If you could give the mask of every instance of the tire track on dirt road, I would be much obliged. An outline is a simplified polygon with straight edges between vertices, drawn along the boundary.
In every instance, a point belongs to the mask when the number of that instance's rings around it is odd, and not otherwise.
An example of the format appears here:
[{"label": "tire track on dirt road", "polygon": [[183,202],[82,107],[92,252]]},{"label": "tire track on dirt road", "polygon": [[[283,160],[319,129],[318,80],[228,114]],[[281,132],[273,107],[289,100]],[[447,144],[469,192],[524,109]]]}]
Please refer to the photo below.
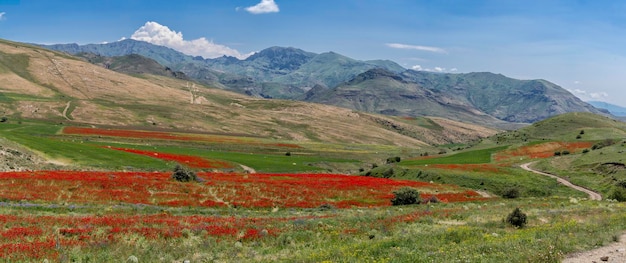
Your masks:
[{"label": "tire track on dirt road", "polygon": [[541,172],[530,168],[530,166],[537,162],[528,162],[530,163],[525,163],[519,166],[523,169],[527,171],[546,176],[556,179],[558,183],[560,183],[575,190],[583,192],[587,194],[588,194],[590,200],[602,200],[602,196],[598,193],[594,191],[588,189],[574,184],[563,178],[552,174]]}]

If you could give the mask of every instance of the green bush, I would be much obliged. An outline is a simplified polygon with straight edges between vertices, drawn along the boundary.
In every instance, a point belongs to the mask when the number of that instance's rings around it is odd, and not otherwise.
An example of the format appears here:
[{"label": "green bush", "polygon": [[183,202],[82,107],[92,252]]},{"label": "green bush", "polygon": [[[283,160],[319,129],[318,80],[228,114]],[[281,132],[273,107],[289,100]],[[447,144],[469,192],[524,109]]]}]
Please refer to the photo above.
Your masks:
[{"label": "green bush", "polygon": [[589,152],[591,150],[587,149],[585,149],[581,152],[584,154]]},{"label": "green bush", "polygon": [[380,178],[392,178],[395,172],[394,168],[388,165],[382,165],[384,166],[376,167],[365,173],[365,176],[370,176]]},{"label": "green bush", "polygon": [[397,156],[395,157],[391,157],[387,158],[386,163],[388,164],[395,163],[399,163],[401,161],[401,157]]},{"label": "green bush", "polygon": [[526,225],[527,221],[527,216],[518,208],[516,208],[513,212],[508,215],[506,219],[506,222],[518,228],[522,228]]},{"label": "green bush", "polygon": [[397,205],[404,205],[417,204],[421,203],[421,199],[419,193],[415,188],[408,187],[404,187],[393,192],[395,196],[391,199],[392,205],[396,206]]},{"label": "green bush", "polygon": [[502,193],[502,197],[510,199],[514,199],[520,197],[520,192],[518,188],[516,187],[511,187],[507,189]]},{"label": "green bush", "polygon": [[611,193],[609,194],[608,199],[617,200],[615,201],[622,202],[626,202],[626,188],[618,187],[614,187]]},{"label": "green bush", "polygon": [[187,169],[178,163],[174,169],[172,176],[173,179],[179,182],[185,182],[198,181],[197,175],[192,171]]}]

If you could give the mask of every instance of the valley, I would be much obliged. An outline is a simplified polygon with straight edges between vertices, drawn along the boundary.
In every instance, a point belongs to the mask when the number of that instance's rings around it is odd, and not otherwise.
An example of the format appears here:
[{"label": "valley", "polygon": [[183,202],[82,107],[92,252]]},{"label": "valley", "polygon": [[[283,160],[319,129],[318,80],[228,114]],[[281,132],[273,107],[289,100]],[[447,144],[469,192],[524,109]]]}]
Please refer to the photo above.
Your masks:
[{"label": "valley", "polygon": [[[15,262],[234,262],[560,262],[570,255],[616,242],[626,230],[626,171],[623,157],[626,151],[626,124],[590,106],[578,104],[584,112],[560,107],[579,103],[554,85],[541,81],[517,81],[489,73],[438,75],[408,71],[394,72],[391,63],[352,61],[335,53],[315,54],[289,48],[288,53],[300,63],[279,60],[284,48],[271,48],[255,57],[269,67],[278,62],[291,72],[282,75],[289,83],[300,83],[294,77],[305,70],[300,66],[330,57],[361,66],[386,65],[387,69],[366,69],[347,80],[327,79],[324,85],[335,81],[338,86],[308,90],[309,101],[338,100],[332,105],[280,99],[270,99],[233,92],[221,86],[194,81],[193,74],[173,67],[158,74],[146,73],[143,69],[128,75],[86,61],[78,57],[32,45],[2,40],[0,49],[0,129],[0,222],[0,258]],[[485,95],[437,97],[436,93],[468,93],[481,78],[498,79],[480,87],[505,94],[519,92],[527,99],[522,106],[503,108],[519,97],[507,97],[499,104],[484,104],[476,109],[470,101],[490,101]],[[426,109],[441,107],[442,111],[419,115],[419,108],[382,116],[391,107],[384,102],[370,103],[364,98],[383,89],[403,109],[401,98],[417,96]],[[531,163],[531,169],[555,175],[600,195],[601,199],[559,183],[556,179],[521,169]],[[405,186],[418,191],[418,204],[391,205]],[[525,225],[517,228],[506,221],[516,207],[525,213]],[[540,112],[526,119],[510,114],[523,108]],[[194,179],[184,183],[171,176],[179,170]],[[531,103],[550,98],[552,107],[543,108]],[[439,90],[420,88],[428,81],[440,83]],[[99,58],[113,68],[124,68],[108,59]],[[127,41],[115,45],[144,45]],[[271,78],[260,73],[257,79]],[[201,62],[218,64],[219,60]]]}]

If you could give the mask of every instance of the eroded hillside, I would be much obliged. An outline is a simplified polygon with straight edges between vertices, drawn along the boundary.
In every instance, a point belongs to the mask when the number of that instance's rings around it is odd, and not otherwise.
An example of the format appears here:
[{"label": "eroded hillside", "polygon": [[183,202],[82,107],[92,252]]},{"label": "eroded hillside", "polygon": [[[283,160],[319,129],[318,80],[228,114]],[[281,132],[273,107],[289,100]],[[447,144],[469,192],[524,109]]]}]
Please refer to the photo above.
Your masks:
[{"label": "eroded hillside", "polygon": [[[25,118],[115,126],[139,126],[163,129],[189,130],[216,133],[225,133],[304,141],[346,142],[351,143],[382,144],[417,147],[444,142],[458,142],[494,134],[495,130],[470,125],[461,130],[444,124],[433,130],[408,122],[376,115],[365,114],[338,107],[292,101],[261,99],[203,86],[178,79],[160,76],[146,75],[135,77],[114,72],[64,54],[18,43],[2,41],[0,45],[0,89],[2,93],[0,106],[4,115],[10,118]],[[393,128],[402,126],[419,132],[404,133]],[[442,139],[440,134],[456,134],[447,138]],[[383,124],[375,119],[386,119]]]}]

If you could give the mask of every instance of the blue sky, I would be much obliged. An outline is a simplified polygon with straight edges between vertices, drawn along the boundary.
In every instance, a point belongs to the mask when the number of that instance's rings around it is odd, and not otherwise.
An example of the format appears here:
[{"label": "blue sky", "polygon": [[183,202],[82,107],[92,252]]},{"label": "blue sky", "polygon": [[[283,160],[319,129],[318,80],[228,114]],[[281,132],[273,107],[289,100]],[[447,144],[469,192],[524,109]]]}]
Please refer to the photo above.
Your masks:
[{"label": "blue sky", "polygon": [[16,41],[48,44],[59,43],[77,43],[81,44],[111,42],[126,38],[133,38],[169,46],[186,53],[208,57],[227,55],[242,57],[271,46],[291,46],[318,53],[332,51],[357,59],[390,59],[407,68],[456,73],[487,71],[521,79],[546,79],[564,87],[584,100],[599,100],[626,106],[626,1],[540,0],[519,1],[497,0],[434,0],[430,1],[410,0],[201,0],[170,1],[152,0],[65,1],[29,0],[0,0],[0,38]]}]

